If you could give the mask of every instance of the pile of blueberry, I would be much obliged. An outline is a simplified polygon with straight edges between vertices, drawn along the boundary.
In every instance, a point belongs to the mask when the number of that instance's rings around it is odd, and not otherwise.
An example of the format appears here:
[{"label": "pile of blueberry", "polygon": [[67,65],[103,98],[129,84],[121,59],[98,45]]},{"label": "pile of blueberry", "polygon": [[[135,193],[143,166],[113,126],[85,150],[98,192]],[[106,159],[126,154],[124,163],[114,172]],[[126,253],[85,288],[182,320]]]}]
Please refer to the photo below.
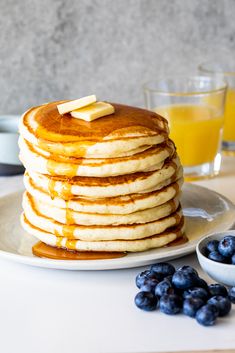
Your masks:
[{"label": "pile of blueberry", "polygon": [[212,284],[208,285],[198,274],[196,270],[190,266],[184,266],[176,270],[172,264],[168,263],[158,263],[151,266],[149,270],[144,271],[138,274],[136,278],[136,284],[140,291],[135,297],[135,303],[138,308],[147,311],[151,311],[155,310],[159,307],[160,311],[169,315],[174,315],[183,312],[186,316],[195,317],[198,323],[205,326],[210,326],[215,324],[217,317],[227,316],[231,309],[231,303],[235,303],[235,286],[228,291],[222,284]]},{"label": "pile of blueberry", "polygon": [[222,239],[220,241],[216,240],[212,240],[208,242],[203,252],[205,256],[214,261],[224,263],[231,264],[235,265],[235,236],[232,236],[228,235],[230,236],[226,236]]}]

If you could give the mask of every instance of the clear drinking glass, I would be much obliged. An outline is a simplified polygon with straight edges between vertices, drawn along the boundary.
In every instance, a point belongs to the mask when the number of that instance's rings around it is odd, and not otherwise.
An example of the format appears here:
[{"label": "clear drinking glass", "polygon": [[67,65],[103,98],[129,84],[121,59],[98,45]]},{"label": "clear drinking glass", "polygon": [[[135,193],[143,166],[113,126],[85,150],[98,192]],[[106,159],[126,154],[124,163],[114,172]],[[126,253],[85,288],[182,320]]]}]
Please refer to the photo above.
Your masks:
[{"label": "clear drinking glass", "polygon": [[173,77],[164,77],[156,78],[155,82],[150,82],[144,85],[145,104],[147,108],[154,111],[163,116],[168,120],[170,129],[170,138],[175,142],[184,170],[184,174],[187,180],[199,179],[213,176],[219,173],[221,162],[221,144],[223,128],[224,105],[226,92],[226,82],[220,77],[215,77],[197,76],[193,77],[179,76]]},{"label": "clear drinking glass", "polygon": [[235,62],[231,66],[228,62],[228,58],[224,58],[221,62],[208,62],[204,63],[199,66],[199,71],[204,74],[209,75],[213,75],[217,77],[221,76],[226,82],[228,86],[225,104],[224,122],[223,141],[222,145],[223,149],[227,154],[231,155],[235,155]]}]

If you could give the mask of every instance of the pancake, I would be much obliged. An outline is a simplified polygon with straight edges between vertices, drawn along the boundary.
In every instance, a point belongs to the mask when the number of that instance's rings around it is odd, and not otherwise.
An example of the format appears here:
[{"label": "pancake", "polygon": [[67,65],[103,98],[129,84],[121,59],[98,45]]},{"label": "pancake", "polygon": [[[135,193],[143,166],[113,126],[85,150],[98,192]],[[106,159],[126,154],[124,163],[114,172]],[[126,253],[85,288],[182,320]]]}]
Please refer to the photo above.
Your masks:
[{"label": "pancake", "polygon": [[60,197],[54,196],[53,198],[46,192],[39,187],[37,187],[27,173],[24,175],[24,182],[26,189],[34,198],[39,200],[46,205],[50,205],[59,208],[68,208],[75,211],[80,212],[103,214],[128,214],[162,205],[175,197],[180,195],[180,190],[183,183],[183,179],[182,177],[174,182],[169,179],[169,185],[164,186],[163,184],[159,184],[159,190],[153,191],[146,193],[139,193],[122,196],[119,196],[107,198],[76,197],[67,201]]},{"label": "pancake", "polygon": [[154,146],[144,151],[128,157],[108,158],[104,159],[63,157],[52,155],[46,151],[42,156],[34,146],[29,144],[26,140],[20,138],[19,141],[20,153],[19,157],[21,161],[28,170],[32,170],[39,173],[54,175],[61,175],[69,177],[79,176],[100,177],[114,176],[118,175],[135,173],[137,172],[157,170],[161,169],[166,159],[174,154],[175,150],[174,144],[170,140],[163,144]]},{"label": "pancake", "polygon": [[151,222],[168,216],[177,210],[179,204],[179,200],[177,197],[159,206],[150,209],[146,209],[132,213],[124,215],[120,214],[105,214],[89,213],[73,211],[67,207],[65,208],[60,208],[49,205],[42,202],[37,199],[32,197],[33,196],[26,192],[23,198],[23,208],[27,209],[28,205],[25,205],[29,203],[31,208],[38,214],[52,219],[63,224],[84,225],[110,225],[117,226],[115,225],[138,224],[142,224],[147,222]]},{"label": "pancake", "polygon": [[181,188],[183,181],[183,170],[174,143],[170,140],[167,121],[155,113],[142,109],[117,104],[113,104],[115,109],[114,113],[90,122],[73,118],[70,114],[60,115],[56,106],[63,101],[50,103],[30,109],[20,119],[20,136],[19,140],[20,158],[26,169],[24,180],[26,191],[23,197],[23,213],[21,219],[24,230],[49,245],[70,250],[88,251],[135,252],[163,246],[183,235],[184,229],[184,219],[180,204]]},{"label": "pancake", "polygon": [[57,176],[52,176],[45,174],[36,173],[30,170],[27,171],[36,187],[50,194],[53,199],[56,195],[57,196],[65,200],[69,200],[75,196],[82,196],[95,198],[102,197],[112,197],[137,193],[143,193],[158,190],[174,181],[182,176],[183,171],[178,157],[176,155],[174,158],[165,162],[163,167],[159,170],[148,172],[143,172],[105,178],[87,177],[77,177],[69,178]]},{"label": "pancake", "polygon": [[143,239],[131,240],[117,240],[113,241],[109,240],[103,241],[93,241],[69,240],[66,238],[59,238],[54,235],[40,229],[32,225],[27,219],[23,213],[21,219],[21,223],[26,232],[34,236],[46,244],[72,250],[85,251],[96,251],[119,252],[136,252],[145,251],[150,249],[162,247],[183,236],[184,232],[184,224],[183,217],[178,225],[167,230],[158,235],[154,235],[147,237]]},{"label": "pancake", "polygon": [[41,147],[43,150],[54,154],[67,156],[93,158],[111,158],[126,155],[132,155],[134,151],[143,146],[152,146],[164,142],[168,136],[168,125],[166,120],[162,117],[153,112],[138,108],[130,107],[118,104],[113,104],[116,113],[96,120],[91,123],[78,119],[71,118],[70,114],[60,115],[57,109],[57,104],[62,102],[54,102],[30,109],[22,116],[19,127],[21,135],[29,142],[35,146]]},{"label": "pancake", "polygon": [[89,226],[69,224],[65,225],[39,213],[32,205],[30,202],[25,202],[25,198],[23,201],[23,208],[26,217],[31,224],[43,230],[61,237],[66,237],[70,239],[78,239],[86,241],[112,240],[123,239],[129,240],[145,238],[154,234],[158,234],[164,231],[168,228],[178,224],[182,217],[182,213],[180,209],[168,216],[159,220],[143,223],[145,224],[135,224],[114,226],[110,225],[105,226],[101,225],[95,225]]}]

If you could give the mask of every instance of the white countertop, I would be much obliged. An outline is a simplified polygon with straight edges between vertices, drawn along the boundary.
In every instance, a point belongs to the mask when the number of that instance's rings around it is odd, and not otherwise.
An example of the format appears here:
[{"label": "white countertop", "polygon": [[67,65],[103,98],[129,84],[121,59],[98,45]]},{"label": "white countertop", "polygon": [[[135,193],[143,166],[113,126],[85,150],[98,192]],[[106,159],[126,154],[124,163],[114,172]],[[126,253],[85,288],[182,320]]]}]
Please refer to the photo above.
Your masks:
[{"label": "white countertop", "polygon": [[[218,349],[235,349],[235,337],[234,333],[235,317],[235,304],[230,317],[219,320],[218,325],[209,328],[205,328],[197,324],[195,320],[179,315],[174,317],[165,315],[158,311],[149,313],[138,310],[132,302],[137,291],[135,284],[135,276],[142,268],[110,271],[91,271],[79,272],[41,269],[0,260],[0,330],[1,334],[0,345],[0,353],[118,353],[132,353]],[[197,183],[221,193],[235,202],[235,159],[226,157],[224,161],[221,175],[214,179]],[[22,188],[22,181],[21,177],[2,178],[0,180],[0,196]],[[191,255],[171,262],[177,266],[188,264],[195,266],[204,278],[210,280],[207,276],[200,271],[195,255]]]}]

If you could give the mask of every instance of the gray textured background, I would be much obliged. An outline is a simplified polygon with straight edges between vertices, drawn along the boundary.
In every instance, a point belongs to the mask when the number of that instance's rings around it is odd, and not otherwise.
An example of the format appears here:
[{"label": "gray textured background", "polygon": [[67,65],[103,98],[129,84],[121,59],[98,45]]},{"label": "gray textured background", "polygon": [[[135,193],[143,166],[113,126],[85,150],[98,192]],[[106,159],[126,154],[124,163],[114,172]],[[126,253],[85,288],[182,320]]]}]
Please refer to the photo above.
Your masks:
[{"label": "gray textured background", "polygon": [[231,62],[235,58],[235,0],[0,0],[0,113],[15,113],[22,112],[30,106],[47,101],[68,98],[75,98],[85,95],[95,93],[102,99],[138,105],[143,105],[141,84],[163,72],[192,72],[202,60],[213,59],[225,54]]}]

